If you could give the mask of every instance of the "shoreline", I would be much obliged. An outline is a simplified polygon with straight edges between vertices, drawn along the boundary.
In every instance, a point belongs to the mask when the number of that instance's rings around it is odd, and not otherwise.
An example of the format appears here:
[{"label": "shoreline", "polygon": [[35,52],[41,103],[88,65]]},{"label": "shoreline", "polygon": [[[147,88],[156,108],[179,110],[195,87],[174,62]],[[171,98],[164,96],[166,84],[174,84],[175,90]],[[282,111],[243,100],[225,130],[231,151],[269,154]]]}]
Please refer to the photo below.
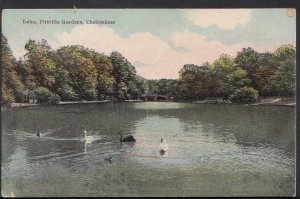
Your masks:
[{"label": "shoreline", "polygon": [[64,101],[58,102],[60,103],[55,105],[63,105],[78,104],[91,104],[106,103],[113,102],[113,100],[105,100],[101,101],[97,100],[91,101],[81,100],[83,101]]},{"label": "shoreline", "polygon": [[1,109],[6,109],[23,108],[27,107],[44,106],[57,106],[66,105],[83,104],[97,104],[113,102],[112,100],[106,100],[100,101],[94,100],[96,101],[89,101],[84,100],[80,101],[62,101],[57,104],[53,105],[38,104],[30,103],[18,103],[14,102],[10,104],[2,104]]},{"label": "shoreline", "polygon": [[256,106],[281,106],[292,107],[296,107],[296,99],[294,98],[283,98],[283,101],[281,97],[271,97],[267,98],[262,98],[257,102],[249,105]]},{"label": "shoreline", "polygon": [[[296,106],[296,102],[294,98],[283,98],[283,101],[281,97],[268,97],[266,98],[262,98],[257,101],[258,102],[241,104],[240,105],[263,106],[281,106],[290,107],[294,107]],[[215,99],[213,100],[206,100],[194,101],[191,103],[204,104],[237,104],[237,106],[240,103],[234,103],[232,102],[219,99]]]},{"label": "shoreline", "polygon": [[[229,101],[220,100],[220,99],[212,100],[208,100],[186,101],[176,101],[172,100],[172,101],[168,100],[164,101],[154,101],[132,100],[126,100],[123,102],[116,102],[119,103],[127,103],[148,102],[172,102],[183,103],[204,104],[224,104],[241,105],[262,106],[278,106],[291,107],[295,107],[296,105],[295,99],[290,98],[286,98],[282,101],[280,97],[272,97],[268,98],[263,98],[257,102],[249,104],[243,104],[233,103]],[[83,101],[62,101],[57,104],[53,105],[53,106],[67,105],[84,104],[94,104],[111,103],[115,103],[115,101],[111,100],[105,100],[101,101],[97,100],[91,101],[81,100]],[[14,102],[10,104],[2,104],[1,108],[4,109],[28,107],[41,106],[52,106],[52,105],[36,104],[22,103],[18,103]]]}]

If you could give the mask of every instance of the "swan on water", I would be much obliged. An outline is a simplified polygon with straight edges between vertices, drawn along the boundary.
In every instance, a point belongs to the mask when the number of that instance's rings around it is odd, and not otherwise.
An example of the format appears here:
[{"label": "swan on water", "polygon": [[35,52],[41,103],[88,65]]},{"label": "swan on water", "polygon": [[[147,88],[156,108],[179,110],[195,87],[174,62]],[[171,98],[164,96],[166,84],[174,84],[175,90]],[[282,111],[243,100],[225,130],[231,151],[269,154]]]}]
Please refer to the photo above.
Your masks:
[{"label": "swan on water", "polygon": [[162,153],[164,153],[168,151],[169,150],[168,145],[166,141],[166,138],[161,138],[161,142],[159,147],[159,151]]},{"label": "swan on water", "polygon": [[88,143],[92,143],[93,139],[93,136],[87,136],[87,134],[86,130],[84,130],[85,138],[84,136],[85,143],[90,144]]},{"label": "swan on water", "polygon": [[120,142],[136,142],[136,139],[131,135],[127,136],[123,138],[123,134],[122,136],[121,132],[117,132],[120,134]]}]

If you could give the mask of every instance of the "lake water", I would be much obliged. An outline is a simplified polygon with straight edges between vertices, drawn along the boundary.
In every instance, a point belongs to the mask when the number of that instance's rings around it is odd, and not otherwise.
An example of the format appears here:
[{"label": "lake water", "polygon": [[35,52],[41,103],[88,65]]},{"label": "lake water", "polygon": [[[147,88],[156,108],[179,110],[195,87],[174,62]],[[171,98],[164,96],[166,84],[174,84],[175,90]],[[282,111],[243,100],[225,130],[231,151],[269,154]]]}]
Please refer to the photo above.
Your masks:
[{"label": "lake water", "polygon": [[[2,182],[1,190],[3,195],[8,195],[12,192],[17,196],[290,196],[294,195],[295,171],[295,140],[295,108],[286,107],[225,105],[219,105],[158,102],[147,102],[145,103],[116,103],[36,107],[2,110],[2,166],[1,170]],[[119,143],[118,130],[125,135],[132,135],[137,139],[136,143]],[[158,151],[161,137],[165,137],[170,150],[162,156]],[[86,144],[83,140],[84,130],[94,138],[92,144]],[[41,131],[41,137],[36,136],[37,131]],[[106,161],[110,156],[112,161]]]}]

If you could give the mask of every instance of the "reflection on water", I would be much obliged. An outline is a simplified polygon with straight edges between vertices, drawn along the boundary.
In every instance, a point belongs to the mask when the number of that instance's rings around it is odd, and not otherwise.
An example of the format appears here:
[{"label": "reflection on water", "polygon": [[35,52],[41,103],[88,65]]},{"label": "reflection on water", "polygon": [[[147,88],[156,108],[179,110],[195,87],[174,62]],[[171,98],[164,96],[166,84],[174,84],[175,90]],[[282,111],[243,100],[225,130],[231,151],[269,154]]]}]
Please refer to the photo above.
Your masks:
[{"label": "reflection on water", "polygon": [[[2,110],[2,193],[8,195],[12,192],[17,196],[252,196],[291,196],[294,192],[294,177],[295,171],[294,144],[295,121],[294,108],[286,107],[261,107],[226,105],[213,105],[174,103],[150,103],[142,103],[56,106],[52,107],[36,107],[21,109]],[[137,141],[133,143],[119,143],[119,130],[125,135],[133,135]],[[162,137],[167,138],[169,150],[163,154],[158,151]],[[93,137],[92,143],[87,143],[84,138],[84,130]],[[41,137],[35,135],[40,129]]]},{"label": "reflection on water", "polygon": [[159,150],[160,155],[163,157],[168,157],[168,153],[170,152],[167,151]]}]

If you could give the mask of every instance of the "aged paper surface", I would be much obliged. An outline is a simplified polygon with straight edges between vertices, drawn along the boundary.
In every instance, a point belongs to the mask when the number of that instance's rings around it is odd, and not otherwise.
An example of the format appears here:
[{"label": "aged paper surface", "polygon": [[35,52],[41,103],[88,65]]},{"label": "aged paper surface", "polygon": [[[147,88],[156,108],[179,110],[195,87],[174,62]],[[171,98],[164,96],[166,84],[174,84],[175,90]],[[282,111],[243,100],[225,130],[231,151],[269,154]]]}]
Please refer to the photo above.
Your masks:
[{"label": "aged paper surface", "polygon": [[296,9],[79,9],[43,9],[38,10],[12,9],[2,10],[2,105],[1,194],[6,197],[105,196],[293,196],[295,192],[295,121]]}]

